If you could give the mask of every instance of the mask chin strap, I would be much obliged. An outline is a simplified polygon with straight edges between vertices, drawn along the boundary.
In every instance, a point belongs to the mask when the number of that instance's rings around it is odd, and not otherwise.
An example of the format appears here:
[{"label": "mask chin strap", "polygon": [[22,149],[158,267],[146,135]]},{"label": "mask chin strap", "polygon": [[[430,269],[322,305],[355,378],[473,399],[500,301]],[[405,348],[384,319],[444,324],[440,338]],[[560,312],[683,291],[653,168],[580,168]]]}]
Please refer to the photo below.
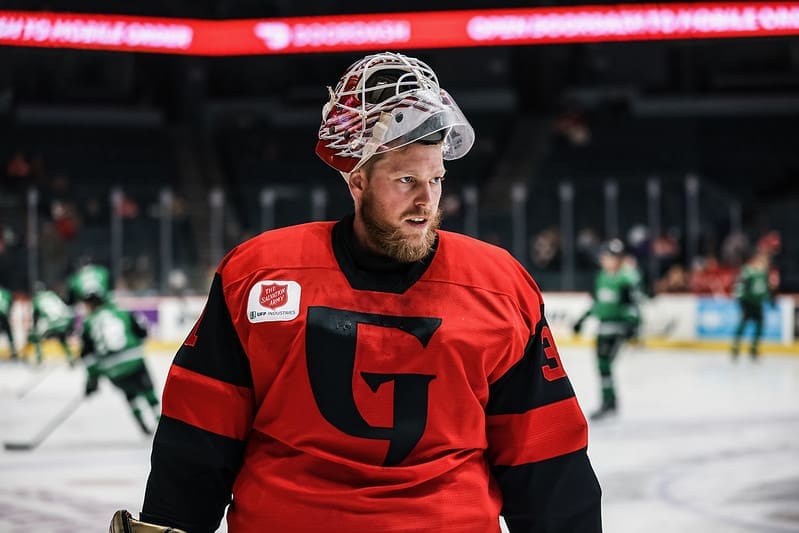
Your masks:
[{"label": "mask chin strap", "polygon": [[[370,139],[364,147],[362,153],[362,157],[350,173],[356,171],[370,159],[384,143],[385,136],[389,128],[389,125],[392,119],[392,114],[385,112],[381,112],[379,120],[372,126],[372,135]],[[349,173],[347,173],[345,179],[348,182]]]}]

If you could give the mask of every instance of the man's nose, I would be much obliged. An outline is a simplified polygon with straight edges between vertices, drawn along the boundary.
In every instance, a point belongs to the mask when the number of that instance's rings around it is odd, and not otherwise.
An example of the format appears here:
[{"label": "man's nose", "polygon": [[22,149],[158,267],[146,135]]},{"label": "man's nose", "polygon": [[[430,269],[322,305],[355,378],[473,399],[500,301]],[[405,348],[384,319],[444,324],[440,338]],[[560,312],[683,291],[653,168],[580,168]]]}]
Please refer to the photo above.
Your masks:
[{"label": "man's nose", "polygon": [[431,184],[420,184],[416,192],[415,205],[424,206],[430,206],[432,203],[434,193]]}]

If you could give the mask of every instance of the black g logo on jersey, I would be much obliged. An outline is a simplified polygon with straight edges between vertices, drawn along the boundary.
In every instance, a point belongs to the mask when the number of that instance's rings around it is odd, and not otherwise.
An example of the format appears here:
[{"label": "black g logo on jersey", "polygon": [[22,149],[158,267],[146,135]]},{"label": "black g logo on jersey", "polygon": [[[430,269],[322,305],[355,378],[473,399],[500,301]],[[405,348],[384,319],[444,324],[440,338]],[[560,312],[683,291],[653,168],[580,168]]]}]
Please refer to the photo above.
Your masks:
[{"label": "black g logo on jersey", "polygon": [[435,375],[421,374],[385,374],[361,372],[361,377],[375,393],[383,383],[394,381],[393,413],[393,427],[378,427],[370,425],[359,412],[355,403],[352,386],[356,349],[358,323],[398,329],[413,335],[425,348],[442,321],[438,318],[393,316],[356,312],[318,306],[308,307],[306,339],[307,364],[310,382],[317,405],[324,418],[338,429],[352,436],[390,441],[388,452],[384,461],[383,466],[395,466],[407,457],[421,438],[426,426],[428,403],[428,385]]}]

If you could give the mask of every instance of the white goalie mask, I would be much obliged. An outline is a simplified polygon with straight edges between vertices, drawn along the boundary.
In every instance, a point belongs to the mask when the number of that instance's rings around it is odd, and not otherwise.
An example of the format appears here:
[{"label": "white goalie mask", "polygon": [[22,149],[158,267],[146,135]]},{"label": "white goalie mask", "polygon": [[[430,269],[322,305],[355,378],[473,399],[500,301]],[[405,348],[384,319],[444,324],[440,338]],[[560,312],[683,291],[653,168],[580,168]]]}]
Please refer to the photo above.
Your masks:
[{"label": "white goalie mask", "polygon": [[453,160],[464,156],[474,144],[474,130],[450,95],[440,87],[435,73],[427,64],[414,58],[391,52],[386,52],[366,57],[350,66],[340,80],[334,90],[329,88],[330,99],[323,107],[316,152],[321,159],[344,175],[345,179],[373,156],[419,141],[428,142],[441,142],[444,160]]}]

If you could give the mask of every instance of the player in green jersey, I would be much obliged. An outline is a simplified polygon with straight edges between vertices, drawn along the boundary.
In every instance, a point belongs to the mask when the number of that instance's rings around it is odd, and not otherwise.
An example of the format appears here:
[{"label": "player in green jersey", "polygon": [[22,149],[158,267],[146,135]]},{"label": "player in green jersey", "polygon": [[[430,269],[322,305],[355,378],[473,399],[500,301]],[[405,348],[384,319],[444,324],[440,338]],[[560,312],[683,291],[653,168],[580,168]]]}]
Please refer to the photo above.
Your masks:
[{"label": "player in green jersey", "polygon": [[43,360],[42,341],[53,337],[59,341],[70,364],[74,363],[74,355],[68,343],[68,337],[72,333],[75,323],[75,313],[55,292],[47,289],[42,283],[37,283],[36,291],[32,299],[33,317],[33,325],[28,337],[28,342],[34,346],[37,365]]},{"label": "player in green jersey", "polygon": [[144,360],[143,342],[147,335],[147,327],[144,321],[131,312],[119,309],[107,298],[108,291],[107,278],[100,283],[95,283],[96,279],[89,276],[91,283],[83,284],[79,278],[72,288],[74,296],[84,302],[88,313],[84,320],[81,356],[87,368],[86,396],[90,395],[98,389],[100,377],[105,376],[125,394],[132,413],[143,432],[150,435],[153,429],[145,420],[140,400],[144,400],[145,407],[151,410],[156,421],[160,416],[158,409],[159,402],[155,393],[150,375]]},{"label": "player in green jersey", "polygon": [[733,295],[738,304],[740,311],[740,320],[734,334],[732,349],[733,360],[737,360],[740,347],[740,341],[747,322],[752,321],[755,327],[750,346],[750,355],[753,360],[759,356],[759,344],[763,329],[763,305],[767,302],[774,306],[774,297],[769,284],[769,259],[766,254],[760,253],[752,257],[749,262],[742,267],[734,286]]},{"label": "player in green jersey", "polygon": [[600,408],[591,415],[591,419],[596,420],[615,413],[617,408],[617,400],[612,371],[613,362],[623,343],[634,336],[640,324],[640,315],[638,307],[640,296],[638,281],[622,268],[622,260],[624,252],[624,245],[620,240],[614,239],[602,245],[599,255],[601,270],[596,278],[592,305],[574,325],[575,334],[579,332],[586,318],[593,316],[599,320],[596,348],[598,368],[601,380],[602,399]]},{"label": "player in green jersey", "polygon": [[13,293],[0,285],[0,333],[5,333],[7,337],[10,350],[10,359],[16,359],[18,357],[14,343],[13,334],[10,322],[10,312],[13,301]]}]

